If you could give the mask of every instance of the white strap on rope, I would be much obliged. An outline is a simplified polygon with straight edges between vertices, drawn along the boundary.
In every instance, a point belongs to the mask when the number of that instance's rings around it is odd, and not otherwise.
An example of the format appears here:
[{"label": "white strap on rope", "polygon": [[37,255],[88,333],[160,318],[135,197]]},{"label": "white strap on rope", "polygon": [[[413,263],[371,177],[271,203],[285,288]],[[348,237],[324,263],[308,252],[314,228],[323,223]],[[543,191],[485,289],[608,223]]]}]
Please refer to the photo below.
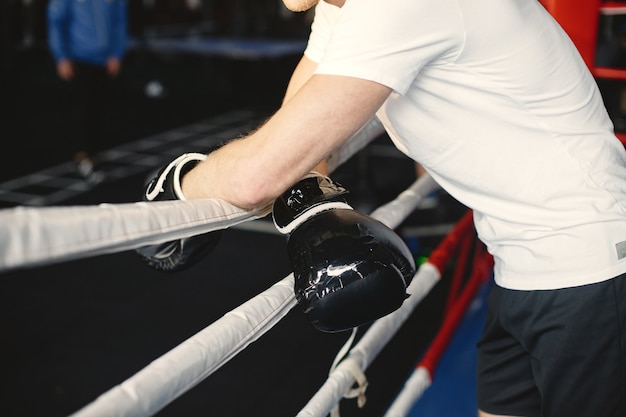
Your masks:
[{"label": "white strap on rope", "polygon": [[[359,408],[363,408],[367,400],[365,393],[368,383],[365,374],[358,363],[354,358],[347,358],[338,365],[342,368],[346,370],[352,377],[357,386],[349,389],[343,394],[343,398],[350,399],[355,398],[357,399],[356,403]],[[330,412],[330,417],[340,417],[339,408],[339,402]]]},{"label": "white strap on rope", "polygon": [[[360,409],[364,406],[366,401],[365,392],[368,384],[366,376],[357,363],[353,360],[342,360],[349,352],[352,347],[358,331],[358,328],[353,328],[350,337],[342,347],[336,356],[331,366],[329,374],[330,376],[336,370],[339,365],[347,369],[349,373],[353,376],[358,386],[357,388],[351,388],[342,396],[347,399],[357,398],[357,403]],[[339,408],[339,404],[337,404],[331,412],[331,417],[340,417]]]},{"label": "white strap on rope", "polygon": [[329,373],[330,375],[336,369],[338,365],[348,352],[351,348],[358,332],[358,328],[354,327],[352,330],[351,335],[339,351],[336,356],[331,366]]},{"label": "white strap on rope", "polygon": [[[343,397],[349,399],[353,398],[357,398],[357,404],[359,408],[363,408],[366,402],[365,392],[368,386],[368,382],[366,377],[363,371],[358,364],[354,359],[348,358],[342,362],[342,364],[354,378],[358,386],[357,388],[353,388],[348,391]],[[337,416],[339,415],[337,412]]]},{"label": "white strap on rope", "polygon": [[[366,398],[365,394],[368,384],[365,374],[356,360],[352,358],[347,358],[339,364],[339,367],[346,370],[353,378],[357,386],[349,388],[344,394],[342,398],[350,399],[357,398],[357,407],[363,408],[366,402]],[[338,402],[331,411],[330,416],[333,417],[340,417],[339,404]]]}]

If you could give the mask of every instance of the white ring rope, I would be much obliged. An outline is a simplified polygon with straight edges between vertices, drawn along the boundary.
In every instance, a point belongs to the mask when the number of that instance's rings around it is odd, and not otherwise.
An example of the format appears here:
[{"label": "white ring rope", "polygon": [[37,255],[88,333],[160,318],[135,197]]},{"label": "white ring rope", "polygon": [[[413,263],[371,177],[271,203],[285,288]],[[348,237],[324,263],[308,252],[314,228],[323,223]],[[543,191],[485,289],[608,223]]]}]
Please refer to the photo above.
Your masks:
[{"label": "white ring rope", "polygon": [[424,174],[409,187],[401,193],[393,200],[381,206],[372,212],[371,216],[385,224],[390,228],[395,229],[412,213],[420,202],[433,191],[438,188],[438,184],[434,181],[430,175]]},{"label": "white ring rope", "polygon": [[430,373],[425,367],[419,367],[412,372],[410,376],[406,381],[401,391],[390,407],[385,413],[384,417],[402,417],[407,416],[419,398],[421,398],[426,391],[432,384],[432,378]]},{"label": "white ring rope", "polygon": [[[0,272],[27,266],[31,267],[133,249],[150,244],[160,243],[226,228],[265,216],[270,208],[252,212],[243,210],[222,200],[206,199],[207,200],[143,202],[120,204],[103,204],[92,206],[50,207],[19,207],[0,210],[0,242],[6,242],[0,246]],[[373,118],[328,158],[328,168],[331,172],[385,131],[377,118]]]},{"label": "white ring rope", "polygon": [[22,207],[0,210],[0,242],[11,242],[0,246],[0,272],[20,267],[42,265],[103,254],[119,252],[155,243],[159,243],[230,227],[240,223],[265,216],[270,210],[246,211],[219,199],[207,199],[188,201],[167,201],[114,204],[103,204],[91,206],[49,207]]},{"label": "white ring rope", "polygon": [[374,117],[367,123],[336,151],[329,156],[326,161],[329,172],[332,172],[355,154],[362,149],[374,139],[385,132],[384,127],[377,117]]},{"label": "white ring rope", "polygon": [[292,274],[227,314],[151,363],[121,384],[104,393],[95,400],[72,415],[72,417],[132,417],[151,416],[210,375],[279,322],[296,304],[293,288],[293,276]]},{"label": "white ring rope", "polygon": [[[0,246],[0,272],[21,267],[41,265],[127,250],[231,227],[267,215],[268,208],[250,213],[216,198],[207,200],[147,202],[85,206],[32,208],[22,207],[0,210],[0,241],[9,243]],[[150,364],[127,380],[103,394],[94,401],[75,413],[73,417],[150,416],[210,375],[281,320],[297,304],[293,292],[293,277],[292,273],[267,290],[235,309]],[[410,312],[439,279],[425,263],[419,270],[409,289],[412,295],[401,309],[375,323],[348,356],[332,373],[329,381],[340,379],[338,388],[324,399],[318,394],[308,403],[318,409],[320,401],[326,411],[331,409],[360,375],[358,369],[365,369]],[[393,201],[379,208],[371,215],[395,229],[437,185],[428,175],[424,175]],[[379,121],[375,120],[367,125],[328,160],[331,172],[382,132]],[[374,330],[382,327],[384,335],[367,336]],[[344,372],[350,362],[356,362],[358,367]]]},{"label": "white ring rope", "polygon": [[[293,289],[293,276],[291,274],[265,292],[258,295],[184,342],[178,347],[167,353],[121,384],[102,395],[98,399],[77,412],[71,417],[143,417],[150,416],[200,382],[272,327],[296,305]],[[417,304],[428,292],[439,276],[434,277],[433,272],[437,269],[422,266],[409,288],[412,295],[404,304]],[[403,204],[417,207],[421,199],[410,200],[409,196],[419,197],[428,193],[427,187],[433,184],[426,175],[413,183],[409,190],[413,189],[418,191],[400,194]],[[378,341],[376,335],[368,347],[363,347],[360,355],[365,358],[376,355],[387,341],[382,338]],[[404,321],[410,312],[403,308],[392,314]],[[334,405],[342,398],[347,389],[337,391],[338,397],[333,394],[332,400]],[[367,368],[368,360],[358,361],[362,369]],[[391,203],[387,204],[388,210],[398,209],[398,205]],[[354,381],[354,375],[349,375],[347,387]],[[381,208],[378,212],[381,216],[386,215],[386,210]],[[336,370],[342,370],[345,366],[341,362]],[[387,323],[390,316],[380,319]],[[365,335],[357,347],[362,346]],[[369,349],[376,353],[368,355]],[[239,319],[233,321],[233,315]],[[222,348],[216,352],[215,347]]]}]

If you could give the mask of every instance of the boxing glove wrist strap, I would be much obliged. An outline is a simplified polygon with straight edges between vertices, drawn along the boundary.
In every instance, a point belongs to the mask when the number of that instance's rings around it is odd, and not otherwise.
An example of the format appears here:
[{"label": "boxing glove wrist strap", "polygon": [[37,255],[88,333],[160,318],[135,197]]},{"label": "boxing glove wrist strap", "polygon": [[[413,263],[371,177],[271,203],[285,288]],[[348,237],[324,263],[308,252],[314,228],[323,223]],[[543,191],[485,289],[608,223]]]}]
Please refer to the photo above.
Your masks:
[{"label": "boxing glove wrist strap", "polygon": [[330,201],[311,207],[287,224],[283,226],[278,225],[274,219],[274,223],[278,231],[282,234],[289,234],[303,223],[325,211],[337,209],[344,209],[353,210],[353,208],[347,203],[340,201]]},{"label": "boxing glove wrist strap", "polygon": [[182,177],[184,173],[180,174],[187,163],[193,162],[196,163],[205,160],[207,156],[205,154],[197,153],[188,153],[180,156],[171,162],[161,173],[151,189],[147,190],[146,197],[147,201],[153,201],[157,197],[159,193],[163,192],[163,187],[171,171],[174,170],[171,180],[174,193],[179,200],[186,200],[182,191],[181,184]]}]

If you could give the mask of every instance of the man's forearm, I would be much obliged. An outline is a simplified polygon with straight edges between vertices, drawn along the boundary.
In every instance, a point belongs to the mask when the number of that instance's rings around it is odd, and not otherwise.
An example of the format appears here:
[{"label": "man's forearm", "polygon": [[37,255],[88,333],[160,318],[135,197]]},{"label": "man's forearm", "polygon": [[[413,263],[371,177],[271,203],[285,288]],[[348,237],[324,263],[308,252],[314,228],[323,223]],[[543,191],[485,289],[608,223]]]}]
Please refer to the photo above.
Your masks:
[{"label": "man's forearm", "polygon": [[317,75],[312,77],[264,124],[256,131],[247,137],[232,141],[209,155],[207,159],[190,171],[183,180],[183,192],[186,198],[219,198],[246,209],[260,208],[277,197],[286,189],[319,164],[371,119],[390,93],[390,88],[370,81],[347,77]]}]

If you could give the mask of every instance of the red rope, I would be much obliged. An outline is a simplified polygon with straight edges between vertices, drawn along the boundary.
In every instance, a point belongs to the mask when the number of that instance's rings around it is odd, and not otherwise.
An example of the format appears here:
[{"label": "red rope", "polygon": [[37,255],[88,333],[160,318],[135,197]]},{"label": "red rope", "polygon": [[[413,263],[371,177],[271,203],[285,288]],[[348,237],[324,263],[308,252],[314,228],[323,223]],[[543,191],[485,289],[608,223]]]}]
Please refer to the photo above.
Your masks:
[{"label": "red rope", "polygon": [[[481,284],[487,280],[491,273],[493,266],[493,259],[476,237],[473,221],[473,212],[469,209],[451,231],[441,242],[429,257],[428,262],[437,268],[442,276],[446,267],[450,263],[454,256],[458,255],[457,265],[452,278],[451,287],[449,291],[445,316],[441,327],[422,359],[417,366],[424,368],[432,375]],[[472,270],[469,278],[464,279],[470,265]]]},{"label": "red rope", "polygon": [[473,272],[462,292],[447,314],[441,327],[427,351],[418,365],[428,370],[432,378],[434,371],[457,328],[481,284],[484,283],[489,276],[493,266],[493,257],[483,249],[480,252],[480,256],[476,256]]},{"label": "red rope", "polygon": [[432,252],[428,258],[428,262],[437,268],[441,276],[445,268],[453,257],[459,250],[462,239],[469,231],[473,229],[473,212],[470,209],[457,223],[453,229]]},{"label": "red rope", "polygon": [[461,293],[464,282],[467,275],[468,265],[470,261],[470,254],[475,243],[475,237],[474,233],[470,233],[469,232],[464,234],[462,239],[459,244],[459,248],[456,252],[460,252],[453,274],[450,287],[448,291],[448,294],[445,311],[449,311],[452,306]]}]

